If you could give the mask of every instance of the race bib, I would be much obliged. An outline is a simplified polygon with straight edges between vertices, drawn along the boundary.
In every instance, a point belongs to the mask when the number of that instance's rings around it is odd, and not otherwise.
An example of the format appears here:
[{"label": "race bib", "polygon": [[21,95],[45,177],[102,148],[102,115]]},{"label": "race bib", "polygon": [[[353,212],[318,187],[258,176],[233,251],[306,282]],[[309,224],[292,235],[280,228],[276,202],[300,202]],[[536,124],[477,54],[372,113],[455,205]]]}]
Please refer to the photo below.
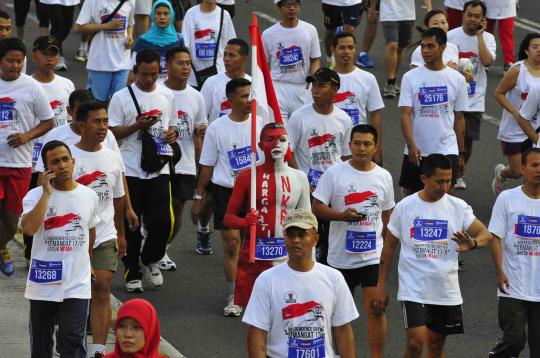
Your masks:
[{"label": "race bib", "polygon": [[[228,152],[228,155],[231,167],[234,170],[239,170],[243,169],[247,167],[251,164],[251,146],[246,146],[246,147],[234,149]],[[256,155],[258,161],[258,152]]]},{"label": "race bib", "polygon": [[0,105],[0,121],[10,121],[14,120],[14,109],[10,108],[4,108],[7,107],[12,107],[11,103],[9,106],[8,106],[1,104]]},{"label": "race bib", "polygon": [[281,49],[280,51],[280,55],[279,62],[280,66],[288,66],[293,65],[302,61],[303,61],[303,57],[302,50],[300,47],[293,46],[293,47]]},{"label": "race bib", "polygon": [[287,253],[284,238],[256,238],[256,245],[255,258],[258,260],[275,260],[282,259],[287,257]]},{"label": "race bib", "polygon": [[420,87],[418,95],[420,104],[423,106],[433,106],[440,105],[448,103],[448,90],[446,86],[438,86],[434,87]]},{"label": "race bib", "polygon": [[444,240],[448,238],[448,220],[418,219],[414,220],[413,236],[415,240],[426,241]]},{"label": "race bib", "polygon": [[166,57],[162,55],[160,55],[160,75],[166,74],[167,73],[166,62]]},{"label": "race bib", "polygon": [[468,85],[468,95],[470,96],[475,94],[476,92],[476,81],[470,81]]},{"label": "race bib", "polygon": [[313,189],[314,189],[317,187],[319,179],[323,173],[324,172],[320,171],[310,168],[308,172],[308,180]]},{"label": "race bib", "polygon": [[324,337],[320,337],[315,339],[300,339],[288,338],[288,358],[324,358],[325,354]]},{"label": "race bib", "polygon": [[340,108],[343,110],[348,114],[352,121],[353,125],[357,125],[360,124],[359,115],[359,110],[356,108]]},{"label": "race bib", "polygon": [[522,215],[518,215],[518,222],[515,228],[515,232],[517,236],[528,239],[540,239],[540,217]]},{"label": "race bib", "polygon": [[195,43],[196,57],[200,59],[213,59],[215,55],[216,48],[216,44],[214,43]]},{"label": "race bib", "polygon": [[[112,29],[106,31],[108,32],[117,32],[126,30],[127,26],[127,17],[119,14],[115,14],[111,20],[117,20],[119,19],[123,21],[122,26]],[[108,15],[103,15],[101,17],[102,22]]]},{"label": "race bib", "polygon": [[29,277],[29,281],[36,283],[43,284],[60,283],[62,279],[62,261],[43,261],[32,259]]},{"label": "race bib", "polygon": [[152,136],[153,139],[156,145],[157,153],[157,154],[162,155],[168,156],[172,156],[174,155],[173,151],[171,147],[168,143],[166,143],[164,139],[158,136]]},{"label": "race bib", "polygon": [[32,162],[34,163],[38,161],[41,151],[43,144],[44,143],[35,142],[32,155]]},{"label": "race bib", "polygon": [[345,246],[345,251],[351,253],[362,253],[371,252],[376,250],[376,232],[363,232],[347,231],[346,235]]}]

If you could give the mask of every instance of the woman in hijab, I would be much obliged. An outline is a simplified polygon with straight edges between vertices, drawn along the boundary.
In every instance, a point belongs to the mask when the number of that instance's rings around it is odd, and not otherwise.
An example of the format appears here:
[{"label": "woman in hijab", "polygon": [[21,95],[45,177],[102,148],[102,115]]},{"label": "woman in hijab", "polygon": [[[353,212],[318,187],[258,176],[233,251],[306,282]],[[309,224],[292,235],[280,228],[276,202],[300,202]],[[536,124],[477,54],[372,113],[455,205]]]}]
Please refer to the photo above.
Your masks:
[{"label": "woman in hijab", "polygon": [[143,299],[131,299],[123,304],[118,311],[115,326],[116,339],[114,352],[105,356],[105,358],[166,358],[166,356],[159,354],[158,348],[160,340],[160,329],[158,317],[154,307],[147,301]]},{"label": "woman in hijab", "polygon": [[[159,77],[161,80],[167,78],[167,74],[165,56],[168,50],[175,47],[181,47],[185,46],[184,40],[182,34],[176,32],[174,24],[175,13],[171,3],[167,0],[156,0],[152,6],[151,19],[151,26],[148,31],[138,38],[132,50],[132,68],[135,64],[136,54],[144,49],[152,49],[159,53],[161,58],[160,65],[161,71]],[[135,77],[133,71],[129,71],[128,84],[134,83]]]}]

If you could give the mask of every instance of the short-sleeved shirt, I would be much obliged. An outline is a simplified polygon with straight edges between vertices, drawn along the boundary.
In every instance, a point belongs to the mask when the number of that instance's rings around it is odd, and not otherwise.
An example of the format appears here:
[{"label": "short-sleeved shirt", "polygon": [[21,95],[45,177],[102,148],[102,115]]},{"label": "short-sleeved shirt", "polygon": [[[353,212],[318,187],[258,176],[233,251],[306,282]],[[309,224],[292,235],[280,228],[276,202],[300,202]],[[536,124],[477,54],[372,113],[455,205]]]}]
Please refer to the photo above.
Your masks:
[{"label": "short-sleeved shirt", "polygon": [[380,0],[380,21],[413,21],[416,19],[415,6],[415,0]]},{"label": "short-sleeved shirt", "polygon": [[[205,101],[208,122],[211,122],[222,116],[227,115],[231,112],[231,105],[226,96],[226,84],[231,80],[224,71],[223,73],[219,73],[207,79],[201,89],[201,93]],[[244,78],[251,81],[251,76],[245,73]]]},{"label": "short-sleeved shirt", "polygon": [[[446,66],[450,63],[458,64],[459,60],[459,51],[456,45],[447,41],[445,50],[443,52],[443,62]],[[418,46],[412,54],[410,66],[414,66],[413,65],[417,67],[422,66],[425,64],[424,60],[421,53],[421,46]]]}]

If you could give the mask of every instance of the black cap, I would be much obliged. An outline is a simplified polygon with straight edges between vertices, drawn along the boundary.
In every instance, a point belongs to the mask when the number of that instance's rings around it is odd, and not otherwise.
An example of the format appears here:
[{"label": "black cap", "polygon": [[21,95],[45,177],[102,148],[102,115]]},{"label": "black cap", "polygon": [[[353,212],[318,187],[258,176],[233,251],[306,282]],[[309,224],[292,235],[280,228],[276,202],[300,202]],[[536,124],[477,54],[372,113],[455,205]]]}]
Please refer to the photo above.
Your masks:
[{"label": "black cap", "polygon": [[39,37],[34,41],[33,46],[33,51],[37,50],[43,52],[55,51],[55,52],[59,53],[60,51],[60,44],[56,37],[55,37],[51,35],[46,35],[48,36],[43,36]]},{"label": "black cap", "polygon": [[322,83],[330,83],[336,85],[339,89],[340,85],[340,78],[338,74],[334,70],[324,67],[320,67],[314,74],[307,77],[306,80],[307,83],[317,82]]}]

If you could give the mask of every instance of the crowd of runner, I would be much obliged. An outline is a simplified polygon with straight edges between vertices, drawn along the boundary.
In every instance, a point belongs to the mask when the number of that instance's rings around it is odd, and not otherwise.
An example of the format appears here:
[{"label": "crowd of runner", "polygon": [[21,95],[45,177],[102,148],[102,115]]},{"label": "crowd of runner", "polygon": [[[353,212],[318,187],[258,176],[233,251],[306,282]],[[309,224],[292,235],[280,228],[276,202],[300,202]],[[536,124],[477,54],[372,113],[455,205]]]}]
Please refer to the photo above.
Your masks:
[{"label": "crowd of runner", "polygon": [[[111,283],[121,259],[126,291],[143,298],[145,287],[157,288],[165,283],[161,271],[176,270],[176,264],[166,251],[183,224],[184,208],[189,208],[197,238],[194,251],[201,255],[213,254],[210,224],[223,240],[225,288],[224,316],[239,317],[249,326],[247,355],[251,357],[356,357],[352,323],[359,315],[352,294],[361,285],[371,357],[383,357],[387,333],[388,277],[397,250],[399,254],[397,299],[402,308],[405,333],[404,357],[444,357],[445,336],[464,333],[458,273],[461,253],[490,246],[498,279],[498,321],[503,334],[489,353],[489,357],[517,357],[528,342],[531,356],[540,358],[540,160],[538,114],[540,110],[540,33],[530,33],[518,41],[516,61],[513,39],[517,0],[444,0],[444,8],[433,9],[431,0],[423,0],[425,12],[418,42],[412,43],[416,14],[414,0],[322,0],[325,34],[320,37],[315,26],[301,19],[301,0],[273,0],[280,20],[261,34],[280,112],[268,117],[261,110],[252,122],[251,76],[245,72],[251,45],[235,33],[235,0],[104,0],[35,0],[40,36],[25,45],[25,22],[32,0],[14,0],[15,19],[0,9],[0,271],[9,277],[15,270],[8,242],[22,229],[29,272],[25,295],[30,304],[31,357],[48,358],[53,356],[53,336],[60,357],[103,357],[112,314],[110,298]],[[488,226],[477,219],[471,206],[451,193],[466,188],[466,167],[480,133],[490,66],[495,62],[497,42],[502,46],[504,74],[494,94],[503,111],[497,137],[508,163],[495,166],[492,188],[497,197]],[[138,299],[122,310],[116,321],[117,344],[112,356],[158,357],[159,327],[154,307]],[[397,204],[392,174],[383,168],[381,111],[386,105],[397,108],[405,144],[399,181],[400,191]],[[64,42],[73,29],[81,38],[74,60],[86,63],[87,87],[79,90],[69,78]],[[384,39],[386,76],[381,92],[376,77],[366,70],[377,66],[368,55],[380,23]],[[251,174],[253,124],[258,140],[256,174]],[[364,12],[367,22],[360,42],[355,34]],[[250,209],[251,178],[256,178],[255,209]],[[522,177],[523,184],[507,190],[508,180]],[[410,58],[410,66],[398,82],[402,61]],[[93,341],[87,348],[85,332],[91,328]],[[35,63],[35,73],[25,74],[28,62]],[[497,22],[499,42],[493,33]]]}]

